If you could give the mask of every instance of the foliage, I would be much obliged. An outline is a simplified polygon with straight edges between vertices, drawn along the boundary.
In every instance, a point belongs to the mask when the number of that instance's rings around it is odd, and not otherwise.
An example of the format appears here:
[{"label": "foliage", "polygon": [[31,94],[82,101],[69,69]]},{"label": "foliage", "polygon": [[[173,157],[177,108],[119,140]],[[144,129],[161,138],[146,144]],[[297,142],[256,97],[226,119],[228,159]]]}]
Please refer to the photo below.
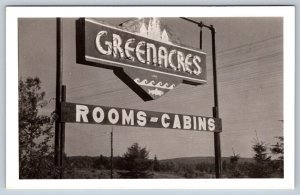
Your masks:
[{"label": "foliage", "polygon": [[[155,155],[154,160],[148,159],[148,152],[145,148],[143,154],[135,155],[142,150],[137,143],[128,149],[128,151],[122,156],[113,157],[114,178],[147,178],[151,177],[158,178],[214,178],[214,171],[215,167],[213,158],[209,157],[193,158],[183,158],[160,160],[159,161]],[[282,177],[279,173],[279,167],[283,170],[283,166],[279,166],[279,159],[283,159],[283,144],[278,137],[278,142],[270,147],[263,142],[257,142],[252,147],[256,149],[253,158],[243,158],[233,152],[232,156],[222,158],[222,177],[227,178],[252,178],[267,177],[271,178]],[[101,155],[97,157],[82,156],[80,157],[68,157],[67,160],[73,167],[72,171],[68,172],[67,178],[110,178],[110,157]],[[127,166],[133,164],[128,162],[130,156],[134,156],[133,160],[139,156],[146,160],[149,164],[146,168],[137,172],[133,170],[133,167],[142,167],[141,165],[135,166]],[[271,151],[275,151],[274,158],[270,159]],[[261,166],[264,158],[265,160],[265,166]],[[263,171],[269,171],[266,173]],[[256,175],[261,173],[261,175]]]},{"label": "foliage", "polygon": [[[214,178],[214,171],[215,167],[213,158],[209,157],[196,157],[191,160],[188,158],[181,158],[161,160],[158,160],[156,155],[153,160],[148,159],[148,151],[139,147],[137,143],[127,149],[129,150],[122,156],[113,157],[114,178],[196,178]],[[254,158],[241,158],[240,155],[233,152],[232,156],[222,158],[222,177],[227,178],[252,178],[267,177],[271,178],[282,177],[279,173],[279,159],[283,158],[283,150],[278,150],[281,146],[280,140],[270,148],[263,142],[257,142],[251,147],[256,148]],[[97,157],[82,156],[76,157],[68,157],[66,161],[73,168],[66,171],[66,178],[110,178],[110,157],[101,155]],[[141,169],[142,165],[133,165],[133,161],[128,159],[136,159],[141,156],[149,165],[145,169]],[[280,156],[281,152],[275,152],[276,159],[270,159],[270,151],[282,151],[282,157]],[[263,159],[267,159],[265,165],[266,166],[260,166]],[[139,171],[132,169],[139,167]],[[261,172],[261,176],[256,175]],[[263,171],[269,171],[266,173]],[[271,149],[276,147],[276,149]]]},{"label": "foliage", "polygon": [[284,169],[283,171],[284,162],[284,149],[283,136],[278,136],[280,137],[274,137],[278,139],[278,140],[270,149],[273,155],[274,155],[278,158],[274,160],[273,161],[273,165],[274,169],[278,171],[281,177],[285,176],[284,175]]},{"label": "foliage", "polygon": [[156,154],[153,161],[153,170],[156,171],[160,171],[160,164],[158,160]]},{"label": "foliage", "polygon": [[262,141],[258,141],[258,138],[256,142],[252,147],[252,148],[255,153],[254,157],[255,163],[251,164],[251,165],[249,168],[249,177],[254,178],[269,178],[272,172],[271,162],[271,157],[268,153],[268,148],[266,143]]},{"label": "foliage", "polygon": [[197,176],[196,172],[195,171],[195,166],[188,164],[179,164],[177,172],[182,175],[186,178],[196,178]]},{"label": "foliage", "polygon": [[97,169],[109,169],[110,167],[110,159],[109,161],[108,157],[104,157],[103,155],[99,155],[101,156],[97,158],[94,162],[93,167]]},{"label": "foliage", "polygon": [[228,170],[229,172],[228,177],[231,178],[241,178],[245,176],[245,173],[244,175],[242,170],[241,172],[241,169],[239,165],[240,155],[233,152],[233,155],[229,157],[230,163],[228,169],[230,170]]},{"label": "foliage", "polygon": [[222,171],[225,172],[228,170],[228,162],[225,160],[223,160],[222,163]]},{"label": "foliage", "polygon": [[176,166],[175,162],[172,162],[168,161],[166,162],[160,162],[160,170],[165,172],[170,171],[174,171],[175,170],[175,166]]},{"label": "foliage", "polygon": [[195,169],[201,172],[206,173],[210,173],[214,172],[214,165],[213,163],[205,162],[200,162],[202,163],[197,163],[195,167]]},{"label": "foliage", "polygon": [[39,114],[39,110],[44,107],[48,103],[44,100],[45,92],[41,92],[41,82],[39,78],[27,78],[26,81],[20,80],[19,83],[19,171],[21,179],[44,178],[51,178],[56,171],[53,168],[53,146],[52,139],[54,134],[53,129],[53,117],[48,116]]},{"label": "foliage", "polygon": [[151,166],[152,162],[148,158],[149,152],[145,149],[147,148],[142,148],[137,144],[139,143],[135,143],[130,147],[128,148],[127,152],[123,155],[124,161],[124,169],[128,171],[127,173],[121,173],[123,178],[146,178],[151,177],[151,175],[148,170]]}]

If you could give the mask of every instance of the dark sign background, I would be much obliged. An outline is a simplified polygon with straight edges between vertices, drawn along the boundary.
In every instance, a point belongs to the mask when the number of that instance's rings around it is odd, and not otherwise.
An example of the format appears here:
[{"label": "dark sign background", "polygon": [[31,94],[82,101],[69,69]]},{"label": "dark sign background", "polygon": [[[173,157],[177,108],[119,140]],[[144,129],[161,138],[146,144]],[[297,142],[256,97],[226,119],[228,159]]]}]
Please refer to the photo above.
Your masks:
[{"label": "dark sign background", "polygon": [[[183,121],[182,116],[190,116],[191,118],[195,117],[199,117],[204,118],[207,120],[213,117],[194,116],[192,115],[178,114],[162,112],[158,112],[141,110],[113,107],[101,106],[91,105],[76,103],[69,103],[63,102],[61,105],[61,122],[79,123],[79,122],[76,121],[76,105],[82,105],[87,106],[89,111],[87,115],[88,122],[80,122],[80,123],[93,124],[109,125],[130,126],[134,126],[144,128],[142,127],[161,128],[166,128],[164,127],[163,127],[161,122],[161,118],[163,114],[167,114],[171,118],[166,120],[166,121],[170,123],[169,127],[167,127],[168,129],[187,130],[202,131],[219,132],[222,130],[222,126],[221,119],[217,118],[213,118],[215,122],[215,130],[212,131],[208,130],[208,126],[206,121],[206,130],[197,130],[193,129],[193,124],[191,128],[192,129],[184,129],[183,126]],[[142,111],[146,113],[146,119],[147,121],[145,126],[140,126],[136,124],[136,116],[134,120],[134,125],[126,124],[122,124],[122,109],[125,109],[127,114],[131,109],[134,113],[134,117],[135,116],[138,111]],[[92,112],[95,107],[100,107],[104,110],[105,116],[102,122],[100,123],[95,122],[92,115]],[[108,111],[113,108],[116,109],[119,114],[120,118],[116,124],[112,124],[108,119],[107,115]],[[173,119],[175,115],[178,115],[180,120],[181,128],[174,128],[172,127],[174,123]],[[158,120],[156,121],[151,121],[151,118],[158,118]]]},{"label": "dark sign background", "polygon": [[[157,71],[168,74],[176,75],[184,77],[183,79],[194,84],[200,84],[206,82],[206,54],[202,52],[190,49],[183,47],[168,44],[154,40],[121,30],[116,29],[112,28],[99,24],[92,23],[84,19],[79,19],[77,22],[77,39],[78,43],[77,47],[78,53],[78,59],[80,63],[102,67],[107,68],[120,67],[126,67],[125,65],[121,65],[113,62],[122,63],[134,67],[140,67],[146,69],[150,71]],[[112,41],[112,33],[120,35],[123,41],[122,42],[121,47],[124,48],[124,45],[127,39],[131,38],[135,38],[136,42],[143,41],[154,44],[157,48],[161,46],[165,47],[168,51],[174,50],[182,51],[185,55],[190,54],[199,56],[201,59],[200,68],[201,66],[202,72],[198,75],[191,74],[181,71],[176,71],[169,68],[161,68],[157,66],[150,65],[139,62],[138,60],[132,61],[129,59],[121,59],[120,57],[114,58],[110,55],[103,55],[97,51],[95,44],[95,40],[98,33],[103,30],[108,32],[107,36],[107,40]],[[86,56],[90,56],[98,59],[94,59],[94,60],[86,58]],[[111,62],[101,61],[101,59],[107,60]]]},{"label": "dark sign background", "polygon": [[[104,25],[81,18],[76,23],[76,53],[78,63],[88,65],[105,68],[113,69],[116,76],[120,79],[130,88],[145,101],[157,99],[169,91],[171,89],[166,89],[144,86],[140,85],[133,80],[138,79],[142,80],[146,79],[148,83],[152,81],[156,84],[160,82],[169,86],[173,85],[176,86],[182,82],[188,84],[194,85],[205,84],[206,82],[206,55],[205,53],[184,47],[168,44],[137,35],[120,29]],[[107,31],[108,33],[105,38],[105,40],[112,41],[112,34],[118,34],[122,39],[121,47],[124,48],[125,41],[130,38],[134,38],[136,44],[140,41],[144,41],[155,45],[157,49],[161,46],[166,48],[169,52],[173,50],[181,51],[185,55],[190,54],[193,56],[198,56],[202,59],[199,65],[201,68],[201,73],[197,75],[181,71],[176,71],[170,68],[171,67],[166,68],[139,62],[137,59],[134,61],[125,58],[123,59],[118,55],[116,58],[111,55],[103,55],[97,50],[95,42],[97,34],[101,31]],[[104,46],[104,43],[100,44]]]}]

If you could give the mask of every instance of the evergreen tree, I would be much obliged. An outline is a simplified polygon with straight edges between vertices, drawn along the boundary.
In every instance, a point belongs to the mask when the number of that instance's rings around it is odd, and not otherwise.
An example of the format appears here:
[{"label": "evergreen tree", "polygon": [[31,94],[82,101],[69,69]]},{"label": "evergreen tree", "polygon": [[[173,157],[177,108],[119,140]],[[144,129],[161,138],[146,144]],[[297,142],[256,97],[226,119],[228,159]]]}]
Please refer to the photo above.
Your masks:
[{"label": "evergreen tree", "polygon": [[240,155],[239,154],[235,154],[234,150],[232,148],[233,152],[233,155],[231,156],[230,157],[229,174],[227,175],[231,178],[240,178],[244,176],[241,170],[240,170],[238,162],[240,158]]},{"label": "evergreen tree", "polygon": [[149,152],[145,149],[147,148],[142,148],[137,144],[139,143],[135,143],[130,147],[129,147],[127,151],[124,155],[124,169],[128,171],[127,173],[120,173],[122,178],[147,178],[151,177],[151,173],[150,175],[149,170],[150,168],[152,163],[151,162],[148,158]]},{"label": "evergreen tree", "polygon": [[155,155],[153,163],[153,170],[156,171],[160,171],[160,165],[156,155]]},{"label": "evergreen tree", "polygon": [[271,149],[270,149],[273,155],[274,155],[277,157],[274,161],[273,159],[273,168],[277,171],[278,171],[281,177],[285,176],[284,175],[284,149],[283,136],[276,137],[278,140],[275,145],[272,145]]},{"label": "evergreen tree", "polygon": [[271,156],[269,156],[268,152],[268,148],[266,143],[257,139],[256,143],[252,146],[252,148],[255,153],[254,157],[255,163],[250,166],[249,175],[249,177],[254,178],[266,178],[270,177],[272,172],[271,167]]}]

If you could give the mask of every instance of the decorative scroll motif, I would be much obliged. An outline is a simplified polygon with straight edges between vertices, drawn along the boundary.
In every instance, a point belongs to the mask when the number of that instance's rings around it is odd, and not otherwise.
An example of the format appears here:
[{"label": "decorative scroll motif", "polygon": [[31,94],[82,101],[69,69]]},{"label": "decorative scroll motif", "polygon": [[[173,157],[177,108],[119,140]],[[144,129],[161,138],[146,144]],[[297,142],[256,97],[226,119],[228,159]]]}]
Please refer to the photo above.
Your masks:
[{"label": "decorative scroll motif", "polygon": [[156,81],[152,81],[154,80],[148,82],[148,80],[146,79],[142,80],[142,81],[138,78],[134,79],[134,81],[139,85],[150,87],[153,87],[158,88],[171,90],[174,89],[175,85],[176,84],[169,85],[171,84],[167,83],[163,84],[161,81],[157,83],[154,82]]},{"label": "decorative scroll motif", "polygon": [[162,96],[164,93],[164,92],[156,88],[153,90],[148,89],[148,93],[152,95],[158,96]]}]

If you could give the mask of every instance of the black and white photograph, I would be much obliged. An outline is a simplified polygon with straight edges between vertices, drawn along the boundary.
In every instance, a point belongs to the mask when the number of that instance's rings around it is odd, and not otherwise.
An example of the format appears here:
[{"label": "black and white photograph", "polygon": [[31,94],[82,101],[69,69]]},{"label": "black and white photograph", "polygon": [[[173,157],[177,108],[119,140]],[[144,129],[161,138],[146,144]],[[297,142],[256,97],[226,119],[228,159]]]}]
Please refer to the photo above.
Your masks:
[{"label": "black and white photograph", "polygon": [[[14,21],[15,37],[13,41],[17,48],[12,65],[15,69],[11,76],[15,81],[15,96],[11,101],[18,99],[13,108],[18,117],[14,119],[14,145],[12,154],[14,161],[14,180],[26,184],[32,181],[68,182],[69,187],[75,181],[95,181],[99,184],[116,181],[138,183],[161,182],[171,188],[177,182],[192,183],[196,189],[198,181],[219,182],[217,181],[236,182],[253,181],[253,186],[269,182],[265,187],[277,188],[276,184],[284,183],[289,188],[293,186],[294,131],[293,114],[286,112],[293,109],[293,97],[289,100],[288,94],[293,94],[294,61],[287,59],[294,56],[293,43],[287,45],[293,37],[286,38],[288,32],[292,31],[293,26],[288,26],[290,20],[294,20],[293,7],[286,7],[279,14],[274,7],[266,7],[266,12],[252,7],[250,16],[245,6],[245,16],[234,8],[230,17],[228,11],[224,6],[224,16],[218,10],[197,7],[171,7],[168,14],[163,13],[163,7],[144,7],[139,12],[137,7],[100,7],[99,14],[55,15],[55,9],[48,8],[52,15],[32,14],[17,14]],[[120,10],[126,12],[125,16],[117,12]],[[104,13],[100,10],[112,10]],[[183,12],[175,12],[180,8]],[[257,15],[252,13],[257,9]]]}]

